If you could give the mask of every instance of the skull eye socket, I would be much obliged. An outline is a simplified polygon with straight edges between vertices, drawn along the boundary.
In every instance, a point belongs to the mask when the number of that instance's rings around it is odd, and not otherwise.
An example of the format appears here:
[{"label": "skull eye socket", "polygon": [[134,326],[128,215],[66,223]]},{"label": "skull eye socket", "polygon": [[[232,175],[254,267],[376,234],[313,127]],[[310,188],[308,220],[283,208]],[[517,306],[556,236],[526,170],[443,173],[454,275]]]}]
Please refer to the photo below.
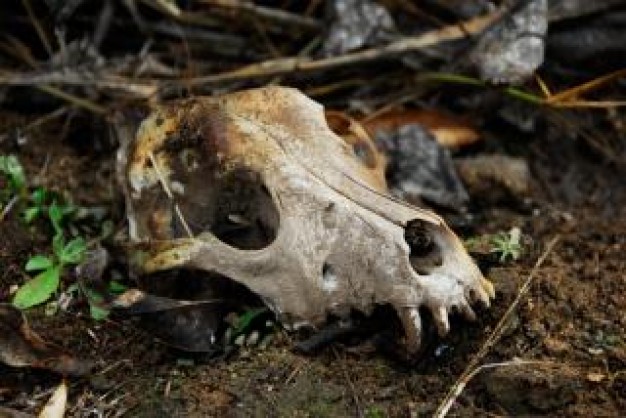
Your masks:
[{"label": "skull eye socket", "polygon": [[[188,196],[193,197],[180,202],[180,209],[195,236],[203,232],[209,232],[227,244],[236,248],[244,250],[256,250],[264,248],[271,244],[276,237],[279,224],[279,213],[267,188],[263,183],[258,173],[242,168],[236,168],[224,173],[211,172],[199,181],[194,181],[194,189],[189,190]],[[182,236],[183,231],[182,227],[177,226],[179,221],[175,216],[174,221],[174,229],[175,233]]]},{"label": "skull eye socket", "polygon": [[432,236],[432,232],[428,230],[427,226],[422,220],[413,220],[408,223],[404,233],[404,238],[410,249],[409,259],[413,268],[418,274],[425,275],[430,274],[434,268],[442,265],[443,259],[441,251],[439,247]]},{"label": "skull eye socket", "polygon": [[134,167],[137,196],[133,198],[133,208],[138,220],[135,233],[136,237],[164,240],[197,236],[203,233],[210,233],[228,245],[243,250],[260,250],[270,245],[276,239],[280,218],[279,211],[266,185],[262,173],[250,166],[246,159],[228,148],[240,145],[237,138],[230,140],[226,136],[224,122],[216,116],[184,122],[174,132],[161,132],[165,137],[162,144],[152,149],[149,143],[136,150],[137,156]]}]

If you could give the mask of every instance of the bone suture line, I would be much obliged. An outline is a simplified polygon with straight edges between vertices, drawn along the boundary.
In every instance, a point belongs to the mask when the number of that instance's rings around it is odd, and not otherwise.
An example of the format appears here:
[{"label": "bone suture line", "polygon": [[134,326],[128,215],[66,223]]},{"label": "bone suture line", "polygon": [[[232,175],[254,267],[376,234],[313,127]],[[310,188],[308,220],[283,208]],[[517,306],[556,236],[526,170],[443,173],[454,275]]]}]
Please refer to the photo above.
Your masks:
[{"label": "bone suture line", "polygon": [[152,151],[149,151],[148,155],[156,173],[159,181],[163,189],[168,197],[173,203],[176,214],[184,228],[189,238],[193,238],[194,236],[183,215],[163,175],[163,174],[159,168],[157,161]]}]

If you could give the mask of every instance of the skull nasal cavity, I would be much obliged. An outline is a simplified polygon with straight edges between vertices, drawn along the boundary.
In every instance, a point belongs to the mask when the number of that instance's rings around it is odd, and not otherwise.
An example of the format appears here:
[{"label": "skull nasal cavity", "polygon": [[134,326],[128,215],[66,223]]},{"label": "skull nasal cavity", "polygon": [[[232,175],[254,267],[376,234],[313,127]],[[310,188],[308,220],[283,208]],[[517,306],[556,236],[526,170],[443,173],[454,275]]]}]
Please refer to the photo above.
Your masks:
[{"label": "skull nasal cavity", "polygon": [[254,250],[264,248],[273,242],[276,236],[279,224],[279,213],[267,188],[263,183],[259,174],[248,169],[238,168],[231,169],[226,172],[220,172],[217,166],[214,171],[205,172],[200,184],[196,183],[197,187],[193,194],[194,197],[188,196],[188,203],[181,208],[194,235],[204,232],[209,232],[225,243],[234,247],[245,250]]}]

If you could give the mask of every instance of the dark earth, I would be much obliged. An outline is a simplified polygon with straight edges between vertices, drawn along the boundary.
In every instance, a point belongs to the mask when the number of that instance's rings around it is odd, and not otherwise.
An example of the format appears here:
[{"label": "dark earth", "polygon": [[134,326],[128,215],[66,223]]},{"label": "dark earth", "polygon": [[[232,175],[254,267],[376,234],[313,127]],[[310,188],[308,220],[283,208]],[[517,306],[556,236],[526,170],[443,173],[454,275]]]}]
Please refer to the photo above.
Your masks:
[{"label": "dark earth", "polygon": [[[624,169],[592,151],[587,143],[545,130],[521,142],[503,136],[488,139],[485,148],[496,145],[527,159],[533,182],[531,195],[523,199],[492,198],[488,191],[472,197],[472,221],[457,230],[464,239],[520,227],[525,247],[521,259],[501,263],[490,259],[480,263],[497,288],[497,298],[490,310],[480,311],[477,323],[455,320],[446,339],[431,338],[422,357],[412,366],[369,349],[366,342],[356,347],[336,343],[309,357],[292,351],[296,336],[279,331],[267,348],[244,348],[226,358],[192,355],[172,349],[135,327],[132,321],[115,317],[96,323],[84,305],[47,317],[40,308],[26,312],[32,328],[47,341],[60,345],[76,356],[96,362],[94,373],[84,378],[69,378],[68,416],[144,417],[179,416],[373,417],[410,417],[431,416],[510,305],[540,256],[546,257],[500,339],[480,362],[491,365],[472,378],[453,404],[448,416],[542,415],[547,416],[623,416],[626,409],[626,201]],[[68,193],[78,205],[106,208],[118,231],[124,228],[123,206],[114,175],[115,144],[108,142],[105,124],[68,129],[58,118],[21,131],[27,142],[21,145],[15,136],[0,140],[0,154],[16,153],[25,167],[30,182]],[[48,240],[39,227],[25,227],[13,213],[0,222],[0,299],[8,302],[10,286],[24,282],[23,264],[31,254],[47,250]],[[0,406],[36,415],[61,379],[53,373],[32,369],[16,369],[0,365]],[[0,115],[3,132],[13,132],[38,120],[38,116],[4,112]],[[556,238],[558,243],[546,254],[547,243]]]}]

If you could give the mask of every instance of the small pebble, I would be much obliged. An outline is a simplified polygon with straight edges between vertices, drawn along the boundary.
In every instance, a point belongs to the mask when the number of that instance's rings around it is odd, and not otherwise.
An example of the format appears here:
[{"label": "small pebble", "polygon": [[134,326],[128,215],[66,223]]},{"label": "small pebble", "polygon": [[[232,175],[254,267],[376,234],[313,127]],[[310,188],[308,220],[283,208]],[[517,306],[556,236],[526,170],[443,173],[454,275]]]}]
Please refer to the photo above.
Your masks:
[{"label": "small pebble", "polygon": [[260,334],[258,331],[254,331],[250,333],[246,339],[245,343],[247,347],[256,346],[258,343],[260,338]]},{"label": "small pebble", "polygon": [[239,346],[237,347],[242,347],[244,344],[246,339],[245,335],[241,334],[243,335],[239,335],[234,341],[234,345]]}]

